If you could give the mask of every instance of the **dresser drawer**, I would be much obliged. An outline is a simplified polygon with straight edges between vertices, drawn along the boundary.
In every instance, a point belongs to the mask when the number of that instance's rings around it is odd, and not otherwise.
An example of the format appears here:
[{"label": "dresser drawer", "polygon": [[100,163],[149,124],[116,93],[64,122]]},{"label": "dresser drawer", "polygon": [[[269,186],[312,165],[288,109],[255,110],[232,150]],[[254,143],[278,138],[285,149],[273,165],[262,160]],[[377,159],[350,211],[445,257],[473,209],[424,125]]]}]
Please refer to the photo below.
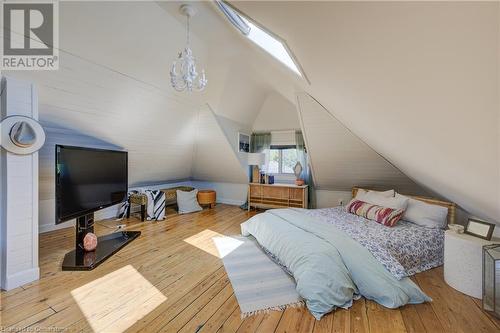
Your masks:
[{"label": "dresser drawer", "polygon": [[249,207],[255,207],[267,209],[268,208],[279,208],[288,207],[307,208],[307,201],[308,199],[307,194],[308,186],[297,186],[289,184],[262,184],[250,183],[248,191],[248,197]]}]

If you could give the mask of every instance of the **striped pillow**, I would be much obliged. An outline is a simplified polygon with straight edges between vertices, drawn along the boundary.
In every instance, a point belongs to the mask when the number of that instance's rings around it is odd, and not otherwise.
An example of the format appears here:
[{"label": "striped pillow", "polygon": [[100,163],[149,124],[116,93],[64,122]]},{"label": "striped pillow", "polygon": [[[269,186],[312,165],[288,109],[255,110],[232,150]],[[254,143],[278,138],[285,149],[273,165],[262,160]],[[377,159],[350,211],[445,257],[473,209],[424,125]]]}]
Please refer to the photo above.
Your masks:
[{"label": "striped pillow", "polygon": [[389,227],[393,226],[400,220],[404,213],[404,209],[398,209],[388,208],[368,203],[355,199],[354,199],[346,206],[347,212],[366,218],[372,220]]}]

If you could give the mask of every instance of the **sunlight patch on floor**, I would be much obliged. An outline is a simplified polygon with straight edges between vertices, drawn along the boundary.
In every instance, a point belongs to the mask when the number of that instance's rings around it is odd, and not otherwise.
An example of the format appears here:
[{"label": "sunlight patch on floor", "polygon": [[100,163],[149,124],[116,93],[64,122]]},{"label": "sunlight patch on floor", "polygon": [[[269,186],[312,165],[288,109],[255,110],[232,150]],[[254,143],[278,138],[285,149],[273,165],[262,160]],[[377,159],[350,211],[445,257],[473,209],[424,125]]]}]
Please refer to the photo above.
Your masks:
[{"label": "sunlight patch on floor", "polygon": [[[243,242],[225,235],[216,232],[209,229],[206,229],[188,238],[184,239],[185,242],[202,250],[210,254],[219,258],[223,257],[243,243]],[[219,246],[219,242],[224,249],[220,254],[218,248]],[[223,239],[218,241],[217,245],[216,247],[215,239],[217,238]]]},{"label": "sunlight patch on floor", "polygon": [[167,298],[134,268],[130,264],[124,267],[71,291],[71,294],[81,310],[89,324],[95,332],[102,332],[110,330],[114,332],[123,332],[166,300]]},{"label": "sunlight patch on floor", "polygon": [[231,237],[225,236],[223,237],[214,237],[213,240],[218,250],[220,258],[224,258],[227,255],[232,252],[236,249],[241,245],[243,244],[243,241]]}]

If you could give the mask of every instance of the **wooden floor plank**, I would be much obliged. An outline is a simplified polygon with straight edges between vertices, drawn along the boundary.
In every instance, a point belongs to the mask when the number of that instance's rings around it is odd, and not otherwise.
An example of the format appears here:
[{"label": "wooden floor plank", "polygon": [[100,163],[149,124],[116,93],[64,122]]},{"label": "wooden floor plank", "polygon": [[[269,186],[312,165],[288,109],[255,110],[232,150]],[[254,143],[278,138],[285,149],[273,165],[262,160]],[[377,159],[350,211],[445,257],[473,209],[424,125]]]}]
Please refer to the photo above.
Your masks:
[{"label": "wooden floor plank", "polygon": [[53,315],[55,312],[52,308],[47,308],[35,314],[25,318],[23,320],[19,321],[12,325],[7,327],[5,331],[27,331],[27,329],[26,328]]},{"label": "wooden floor plank", "polygon": [[[12,331],[64,329],[70,332],[94,332],[99,324],[107,330],[118,325],[128,332],[154,332],[158,331],[207,332],[309,332],[320,333],[329,332],[500,332],[500,321],[482,311],[480,301],[457,292],[443,281],[442,268],[427,271],[412,278],[434,301],[430,303],[410,305],[392,311],[365,299],[357,300],[349,310],[339,309],[327,315],[320,321],[316,321],[305,308],[293,308],[261,314],[242,319],[239,307],[221,261],[211,239],[213,235],[232,235],[240,233],[240,224],[253,215],[234,206],[220,205],[213,209],[194,214],[178,215],[170,209],[166,220],[159,222],[141,222],[136,217],[122,221],[100,221],[95,230],[100,235],[112,232],[117,224],[125,223],[128,230],[138,230],[143,233],[140,237],[93,271],[87,272],[61,272],[61,263],[65,253],[73,248],[74,232],[72,228],[59,230],[39,235],[41,279],[10,291],[1,293],[0,312],[0,328]],[[137,286],[136,294],[124,287],[116,297],[110,298],[104,295],[91,295],[84,287],[98,284],[102,288],[116,288],[127,284]],[[127,268],[133,277],[110,279],[113,274]],[[96,309],[89,309],[88,304],[96,304]],[[85,314],[81,307],[88,307]]]},{"label": "wooden floor plank", "polygon": [[335,333],[346,333],[351,332],[351,312],[348,310],[339,308],[335,310],[334,319],[332,328],[332,332]]},{"label": "wooden floor plank", "polygon": [[265,314],[258,314],[251,316],[244,319],[236,332],[239,333],[251,333],[255,332],[261,323],[264,318]]},{"label": "wooden floor plank", "polygon": [[402,317],[400,309],[389,309],[382,306],[370,300],[365,300],[366,313],[369,330],[369,332],[375,333],[382,332],[405,333],[407,332],[404,321]]},{"label": "wooden floor plank", "polygon": [[333,325],[335,313],[335,311],[332,312],[324,316],[320,321],[316,321],[314,327],[313,332],[316,333],[331,333],[333,330]]},{"label": "wooden floor plank", "polygon": [[[194,233],[189,231],[186,233],[175,233],[164,235],[164,240],[158,238],[158,242],[163,241],[151,249],[145,246],[146,249],[141,249],[141,256],[129,256],[126,251],[130,248],[137,252],[135,246],[140,246],[141,243],[132,243],[121,252],[106,262],[105,268],[101,266],[95,270],[82,276],[80,272],[62,272],[54,277],[50,283],[45,282],[47,279],[41,280],[40,283],[32,288],[28,285],[28,288],[23,297],[15,297],[17,298],[8,297],[3,300],[4,309],[16,306],[23,303],[27,303],[31,301],[36,302],[41,300],[45,300],[50,305],[54,307],[58,300],[58,295],[62,298],[67,298],[68,289],[71,289],[91,281],[127,264],[133,260],[133,265],[140,268],[147,263],[153,261],[150,257],[155,258],[161,250],[170,251],[180,251],[183,249],[193,248],[186,243],[178,241],[166,248],[163,244],[170,244],[170,240],[182,239]],[[145,239],[141,236],[140,240],[147,243],[151,240]],[[124,254],[124,259],[119,256]],[[60,266],[56,268],[60,271]],[[42,266],[42,270],[46,267]]]},{"label": "wooden floor plank", "polygon": [[315,320],[313,316],[309,313],[305,307],[299,307],[295,308],[291,307],[285,310],[281,319],[275,331],[275,332],[279,333],[290,332],[312,332],[313,330]]},{"label": "wooden floor plank", "polygon": [[238,309],[238,304],[236,298],[234,294],[232,294],[220,308],[205,322],[199,332],[214,332],[218,331],[227,319],[229,314]]},{"label": "wooden floor plank", "polygon": [[[234,293],[231,286],[228,282],[221,291],[207,302],[203,308],[199,310],[195,310],[195,312],[190,312],[188,308],[182,314],[189,314],[189,316],[193,315],[191,319],[185,323],[180,327],[176,326],[180,323],[176,321],[171,322],[175,325],[168,325],[161,331],[167,332],[171,332],[175,331],[178,332],[187,333],[194,332],[203,327],[208,319],[212,317]],[[202,299],[202,296],[196,300]]]},{"label": "wooden floor plank", "polygon": [[199,311],[223,289],[228,286],[229,281],[227,277],[223,277],[212,285],[199,296],[190,303],[184,301],[190,298],[188,295],[177,303],[175,307],[169,308],[168,314],[165,316],[162,314],[151,321],[145,326],[143,332],[155,332],[169,329],[173,330],[175,329],[179,330],[183,326]]},{"label": "wooden floor plank", "polygon": [[241,317],[241,312],[238,305],[238,308],[231,313],[228,317],[227,319],[217,331],[217,333],[233,333],[237,331],[241,325],[242,322]]},{"label": "wooden floor plank", "polygon": [[361,298],[358,300],[354,301],[352,306],[349,310],[350,314],[350,326],[351,332],[353,331],[363,333],[369,332],[369,326],[367,312],[365,298]]},{"label": "wooden floor plank", "polygon": [[[168,323],[177,315],[185,309],[185,308],[216,283],[225,283],[226,279],[226,274],[222,267],[213,274],[208,275],[207,277],[186,292],[180,298],[173,295],[166,300],[168,301],[162,304],[145,317],[132,326],[128,331],[133,332],[149,329],[156,327],[160,328]],[[174,289],[178,290],[174,285]]]},{"label": "wooden floor plank", "polygon": [[6,327],[12,326],[19,322],[23,321],[31,316],[35,313],[42,312],[49,309],[54,313],[55,311],[51,310],[49,305],[44,302],[35,302],[30,307],[14,308],[2,311],[1,316],[1,326]]},{"label": "wooden floor plank", "polygon": [[490,332],[498,330],[495,324],[489,320],[485,313],[478,309],[471,297],[469,297],[455,290],[443,282],[443,274],[442,267],[434,269],[416,276],[419,283],[433,300],[430,304],[443,327],[448,330],[454,332]]},{"label": "wooden floor plank", "polygon": [[472,298],[477,307],[486,314],[486,315],[500,331],[500,319],[496,317],[495,317],[489,313],[482,310],[482,299]]},{"label": "wooden floor plank", "polygon": [[256,332],[260,333],[273,332],[278,325],[282,317],[283,313],[283,311],[272,311],[264,315],[259,325],[256,330]]},{"label": "wooden floor plank", "polygon": [[414,333],[427,332],[425,325],[422,321],[415,307],[416,306],[410,306],[406,305],[400,309],[402,318],[407,332],[410,333]]}]

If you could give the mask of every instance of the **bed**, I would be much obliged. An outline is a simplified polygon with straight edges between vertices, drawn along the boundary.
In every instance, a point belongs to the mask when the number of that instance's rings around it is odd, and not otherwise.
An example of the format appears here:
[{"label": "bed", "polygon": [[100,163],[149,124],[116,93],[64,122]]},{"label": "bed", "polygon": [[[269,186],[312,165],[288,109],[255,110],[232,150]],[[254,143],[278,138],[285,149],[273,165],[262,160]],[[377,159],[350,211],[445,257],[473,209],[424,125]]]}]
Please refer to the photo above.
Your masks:
[{"label": "bed", "polygon": [[[414,304],[432,301],[408,276],[442,265],[443,260],[444,230],[425,228],[406,221],[399,221],[395,226],[390,228],[347,212],[343,207],[321,209],[275,209],[256,215],[241,225],[242,234],[246,236],[252,235],[271,258],[293,276],[297,285],[297,291],[314,317],[319,320],[322,316],[338,307],[349,308],[354,300],[362,296],[389,308],[395,308],[408,304]],[[448,210],[448,223],[454,223],[455,207],[453,203],[433,199],[412,196],[412,198],[436,205],[445,206]],[[353,188],[353,198],[359,189]]]}]

